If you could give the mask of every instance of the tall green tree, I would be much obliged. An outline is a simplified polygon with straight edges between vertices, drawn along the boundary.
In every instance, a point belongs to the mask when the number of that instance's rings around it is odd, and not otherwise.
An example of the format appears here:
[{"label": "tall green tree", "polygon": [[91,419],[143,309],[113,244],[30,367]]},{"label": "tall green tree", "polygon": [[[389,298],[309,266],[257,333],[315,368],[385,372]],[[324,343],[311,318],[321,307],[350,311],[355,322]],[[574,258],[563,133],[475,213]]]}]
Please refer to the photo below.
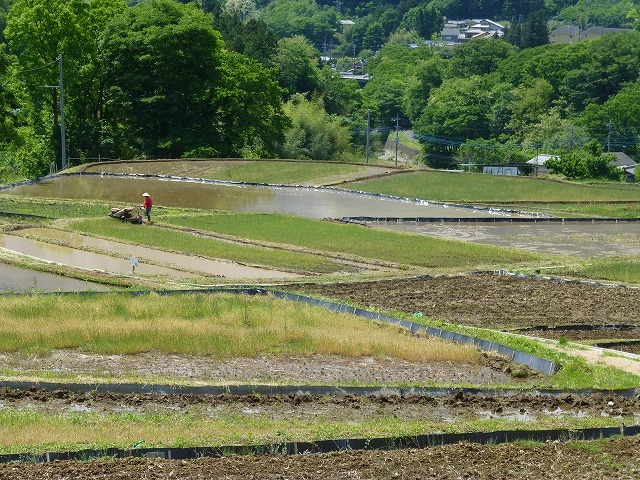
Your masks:
[{"label": "tall green tree", "polygon": [[284,88],[288,96],[298,93],[310,94],[318,88],[319,82],[319,53],[311,43],[303,36],[299,35],[291,38],[284,38],[279,40],[277,50],[273,58],[274,64],[278,68],[280,85]]},{"label": "tall green tree", "polygon": [[408,88],[405,93],[403,103],[403,110],[412,123],[420,116],[422,111],[427,104],[432,90],[438,87],[442,84],[445,70],[444,61],[438,57],[417,61],[415,67],[411,70],[412,74],[410,75],[411,81]]},{"label": "tall green tree", "polygon": [[625,86],[615,95],[602,104],[589,104],[578,122],[584,126],[595,136],[599,138],[609,138],[613,134],[615,142],[634,144],[640,140],[640,81],[636,81]]},{"label": "tall green tree", "polygon": [[430,39],[433,34],[439,32],[443,25],[443,19],[439,12],[431,5],[423,4],[412,8],[403,16],[402,25],[408,30],[413,30],[424,39]]},{"label": "tall green tree", "polygon": [[414,124],[414,130],[423,147],[423,153],[429,165],[438,168],[451,166],[454,161],[453,157],[457,151],[457,146],[465,141],[488,137],[491,133],[491,107],[495,102],[491,84],[487,79],[480,76],[473,76],[468,78],[455,78],[451,79],[432,91],[429,100],[420,117]]},{"label": "tall green tree", "polygon": [[516,52],[516,48],[504,41],[497,39],[477,39],[458,46],[453,50],[451,59],[448,63],[448,72],[450,76],[459,77],[467,77],[473,75],[483,75],[491,73],[495,71],[503,60]]},{"label": "tall green tree", "polygon": [[593,140],[585,145],[581,151],[576,151],[563,155],[559,158],[548,160],[545,164],[552,173],[560,174],[570,179],[604,179],[620,181],[624,175],[621,169],[616,168],[611,162],[615,157],[611,154],[604,154],[602,146],[597,141]]},{"label": "tall green tree", "polygon": [[18,123],[18,114],[19,104],[11,85],[10,70],[13,60],[8,54],[4,45],[0,45],[0,144],[9,144],[16,139]]},{"label": "tall green tree", "polygon": [[538,10],[531,13],[521,28],[521,43],[519,46],[522,48],[529,48],[544,45],[549,43],[549,31],[546,20],[544,10]]},{"label": "tall green tree", "polygon": [[218,9],[213,16],[213,27],[220,32],[225,43],[227,49],[240,53],[259,62],[268,67],[273,65],[273,57],[277,51],[278,37],[276,33],[266,25],[264,21],[256,19],[250,19],[245,22],[238,16],[225,13],[222,9]]},{"label": "tall green tree", "polygon": [[320,71],[318,92],[322,95],[324,105],[327,113],[337,115],[350,116],[360,109],[363,101],[362,96],[362,90],[356,81],[351,79],[347,80],[343,80],[337,71],[325,65]]},{"label": "tall green tree", "polygon": [[423,99],[419,99],[415,97],[408,99],[407,95],[411,92],[420,95],[419,83],[424,80],[423,88],[429,90],[428,84],[432,79],[420,67],[423,63],[433,58],[433,53],[429,48],[424,46],[414,49],[409,48],[405,45],[393,44],[388,44],[378,52],[377,56],[369,61],[367,69],[372,76],[364,88],[365,106],[371,110],[373,118],[385,126],[391,125],[392,120],[399,114],[401,118],[408,119],[410,115],[409,111],[405,111],[405,107],[411,108],[411,117],[415,116],[416,108],[414,102],[420,103]]},{"label": "tall green tree", "polygon": [[63,55],[66,76],[73,77],[76,73],[89,37],[93,33],[84,28],[84,20],[87,16],[89,4],[82,0],[16,0],[7,17],[7,25],[4,32],[12,52],[17,54],[21,73],[20,78],[34,108],[30,110],[31,120],[38,135],[50,135],[60,165],[61,150],[60,127],[60,88],[41,88],[45,86],[59,85],[58,56]]},{"label": "tall green tree", "polygon": [[127,10],[108,26],[101,46],[106,74],[110,126],[139,154],[155,157],[174,158],[184,156],[238,156],[244,154],[273,155],[288,122],[282,110],[281,95],[274,72],[240,54],[226,50],[218,32],[213,29],[209,17],[194,4],[179,4],[171,0],[150,0]]},{"label": "tall green tree", "polygon": [[121,149],[122,144],[109,126],[108,119],[111,113],[107,108],[105,86],[105,71],[101,49],[102,32],[110,21],[124,12],[127,7],[124,0],[89,0],[88,10],[82,27],[95,34],[86,37],[82,56],[75,61],[75,66],[72,70],[73,76],[65,75],[66,110],[65,114],[69,125],[67,137],[71,154],[78,158],[89,158],[127,155],[125,150]]},{"label": "tall green tree", "polygon": [[300,35],[306,37],[312,45],[319,46],[326,40],[331,40],[336,32],[338,22],[335,7],[321,6],[314,0],[279,0],[270,3],[259,12],[259,18],[265,21],[269,27],[275,31],[281,38],[292,37]]},{"label": "tall green tree", "polygon": [[[217,88],[215,104],[215,119],[222,127],[220,134],[222,143],[209,150],[218,156],[233,157],[255,157],[272,158],[277,155],[279,147],[284,141],[284,133],[291,124],[285,113],[281,99],[283,91],[279,86],[274,71],[263,67],[261,63],[234,52],[224,52],[219,70],[221,83]],[[197,151],[189,152],[189,156],[199,156]],[[207,152],[201,148],[201,152]]]},{"label": "tall green tree", "polygon": [[0,43],[5,43],[6,39],[4,35],[4,30],[6,26],[6,17],[14,2],[14,0],[0,0]]},{"label": "tall green tree", "polygon": [[552,106],[544,115],[540,116],[539,122],[530,127],[525,133],[524,144],[541,152],[559,154],[566,152],[570,153],[581,148],[589,142],[590,138],[585,128],[568,119],[563,117],[561,109]]},{"label": "tall green tree", "polygon": [[218,33],[214,31],[207,16],[193,4],[182,5],[170,0],[151,0],[128,9],[108,26],[101,49],[103,54],[108,89],[109,107],[114,115],[110,120],[112,125],[122,126],[130,142],[146,155],[154,156],[179,157],[185,152],[201,147],[221,144],[220,126],[216,126],[214,104],[216,71],[220,65],[223,44]]}]

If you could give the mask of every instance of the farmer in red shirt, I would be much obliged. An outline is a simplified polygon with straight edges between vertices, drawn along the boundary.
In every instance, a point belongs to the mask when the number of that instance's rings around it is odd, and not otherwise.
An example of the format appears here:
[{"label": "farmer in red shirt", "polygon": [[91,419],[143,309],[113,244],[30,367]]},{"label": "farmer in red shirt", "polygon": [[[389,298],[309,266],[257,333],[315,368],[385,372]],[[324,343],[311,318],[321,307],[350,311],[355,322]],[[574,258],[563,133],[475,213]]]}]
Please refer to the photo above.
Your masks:
[{"label": "farmer in red shirt", "polygon": [[152,199],[151,197],[147,192],[143,193],[144,200],[142,205],[140,205],[140,208],[144,208],[145,210],[145,215],[146,215],[149,222],[151,222],[150,215],[150,214],[152,207]]}]

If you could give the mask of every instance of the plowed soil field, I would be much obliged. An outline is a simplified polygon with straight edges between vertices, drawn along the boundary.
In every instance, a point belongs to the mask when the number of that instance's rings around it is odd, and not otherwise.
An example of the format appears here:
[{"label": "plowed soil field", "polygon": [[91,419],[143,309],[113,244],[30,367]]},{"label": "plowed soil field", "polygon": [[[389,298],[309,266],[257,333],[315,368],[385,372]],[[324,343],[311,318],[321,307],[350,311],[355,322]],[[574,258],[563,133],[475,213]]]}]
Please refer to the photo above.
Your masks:
[{"label": "plowed soil field", "polygon": [[443,276],[374,282],[313,285],[305,285],[301,288],[306,292],[331,298],[352,301],[364,307],[370,306],[390,311],[401,311],[409,314],[419,312],[428,317],[456,324],[497,329],[511,329],[538,326],[553,327],[571,325],[595,326],[602,325],[628,325],[640,327],[640,288],[623,288],[585,283],[485,274],[471,274],[462,276]]},{"label": "plowed soil field", "polygon": [[230,480],[253,479],[269,480],[302,479],[342,480],[347,479],[394,479],[417,480],[428,479],[451,480],[470,479],[487,480],[510,479],[547,479],[634,480],[640,477],[640,437],[614,439],[609,442],[567,443],[551,443],[529,446],[510,444],[487,446],[462,444],[434,447],[422,450],[378,451],[357,451],[334,454],[304,454],[289,456],[245,456],[201,459],[184,461],[133,458],[87,462],[58,461],[46,464],[0,465],[0,480],[25,480],[40,479],[55,480],[88,479],[114,480],[145,479],[179,479],[183,480],[220,479]]},{"label": "plowed soil field", "polygon": [[[380,451],[357,451],[328,454],[303,454],[291,456],[242,456],[181,461],[157,459],[114,459],[86,462],[58,461],[46,464],[0,464],[0,479],[298,479],[532,479],[640,479],[640,436],[598,441],[564,443],[484,445],[464,444],[432,447],[422,450]],[[28,408],[55,412],[76,411],[80,406],[98,414],[107,414],[120,408],[143,412],[169,410],[205,416],[221,409],[241,414],[250,411],[255,418],[300,418],[312,415],[322,419],[362,420],[396,416],[433,421],[510,417],[520,419],[534,428],[536,420],[552,415],[610,417],[613,425],[640,423],[640,399],[602,395],[547,397],[529,397],[522,395],[506,398],[458,394],[442,398],[420,397],[415,398],[338,396],[322,397],[303,395],[249,397],[129,396],[102,394],[75,394],[63,391],[48,393],[33,389],[25,393],[2,388],[0,399],[3,408]],[[583,284],[487,275],[468,275],[378,282],[328,285],[296,285],[294,290],[329,298],[349,300],[361,305],[424,315],[454,323],[503,329],[537,326],[579,325],[623,325],[640,326],[640,290]],[[292,362],[268,365],[269,359],[262,359],[256,364],[279,380],[297,378],[296,365],[303,365],[319,379],[321,367],[332,373],[331,381],[340,381],[333,370],[342,371],[342,380],[355,376],[355,370],[374,372],[376,381],[380,381],[384,368],[393,373],[388,381],[410,380],[418,374],[414,366],[377,362],[349,365],[330,358],[316,358],[314,364]],[[254,368],[243,364],[225,364],[222,373],[201,372],[195,359],[166,359],[178,375],[187,375],[190,367],[204,380],[211,375],[233,376],[234,368],[240,380],[250,381],[243,372]],[[508,365],[494,363],[489,359],[473,375],[483,374],[489,381],[508,374]],[[89,367],[69,353],[63,368],[78,372]],[[439,365],[431,374],[452,376],[460,366]],[[102,358],[95,361],[98,369],[120,360]],[[142,364],[153,359],[142,357],[127,361]],[[523,380],[524,384],[541,380],[534,377]],[[163,359],[157,357],[152,365],[162,365]],[[466,366],[462,375],[470,375]]]}]

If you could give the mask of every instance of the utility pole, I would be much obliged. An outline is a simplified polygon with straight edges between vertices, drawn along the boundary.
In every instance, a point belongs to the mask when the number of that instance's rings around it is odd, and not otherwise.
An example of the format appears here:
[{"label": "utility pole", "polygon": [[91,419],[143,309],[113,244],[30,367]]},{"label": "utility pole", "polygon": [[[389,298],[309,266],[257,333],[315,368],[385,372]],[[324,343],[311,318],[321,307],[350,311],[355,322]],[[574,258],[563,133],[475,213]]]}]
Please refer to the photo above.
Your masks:
[{"label": "utility pole", "polygon": [[64,102],[64,95],[63,72],[62,55],[60,54],[57,59],[59,64],[59,85],[52,85],[42,86],[45,88],[60,88],[60,102],[61,136],[61,166],[63,170],[67,167],[66,144],[66,139],[65,122],[64,109],[65,111]]},{"label": "utility pole", "polygon": [[353,44],[353,73],[355,76],[356,72],[356,46],[357,45]]},{"label": "utility pole", "polygon": [[399,134],[399,113],[397,113],[396,120],[396,125],[395,146],[395,166],[399,165],[398,164],[398,154]]},{"label": "utility pole", "polygon": [[607,153],[610,153],[611,137],[612,127],[612,123],[613,122],[609,121],[608,125],[608,129],[607,148]]},{"label": "utility pole", "polygon": [[64,96],[63,71],[62,57],[61,53],[58,58],[59,62],[59,77],[60,99],[61,121],[61,140],[62,148],[62,170],[66,169],[67,164],[66,147],[65,115]]},{"label": "utility pole", "polygon": [[369,162],[370,148],[370,109],[367,109],[367,123],[366,144],[366,164],[370,163]]}]

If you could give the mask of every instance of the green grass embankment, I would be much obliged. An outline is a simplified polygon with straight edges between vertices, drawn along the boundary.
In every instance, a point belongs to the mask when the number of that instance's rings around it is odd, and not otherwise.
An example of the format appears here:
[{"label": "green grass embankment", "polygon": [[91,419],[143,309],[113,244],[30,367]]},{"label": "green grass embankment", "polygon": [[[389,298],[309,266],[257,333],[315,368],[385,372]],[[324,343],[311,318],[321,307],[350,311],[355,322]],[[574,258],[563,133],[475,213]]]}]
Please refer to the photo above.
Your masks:
[{"label": "green grass embankment", "polygon": [[530,252],[432,237],[348,224],[333,223],[307,219],[279,214],[214,214],[208,215],[164,217],[162,222],[246,238],[300,246],[328,252],[338,252],[407,265],[438,269],[458,269],[469,270],[485,268],[501,268],[527,265],[553,261],[553,256],[544,256]]},{"label": "green grass embankment", "polygon": [[[349,356],[369,355],[425,361],[476,362],[479,354],[474,349],[440,341],[409,336],[391,327],[380,327],[369,321],[308,306],[265,297],[242,297],[231,295],[138,296],[133,302],[130,296],[110,294],[97,296],[7,296],[0,306],[0,351],[18,351],[25,355],[44,354],[54,348],[81,348],[85,351],[106,354],[131,354],[157,350],[166,354],[210,355],[229,358],[235,355],[299,355],[327,353]],[[351,438],[414,435],[432,431],[463,432],[520,429],[582,428],[611,426],[613,419],[599,415],[577,417],[549,414],[529,421],[506,416],[499,419],[480,418],[474,413],[457,417],[455,422],[443,422],[427,418],[411,419],[390,415],[366,418],[337,415],[331,405],[307,415],[272,416],[268,408],[242,413],[230,403],[217,406],[214,414],[208,404],[191,407],[188,414],[167,408],[154,411],[119,412],[81,411],[60,413],[34,410],[7,410],[0,413],[0,452],[62,451],[113,446],[125,448],[143,440],[143,447],[247,444]],[[549,351],[532,340],[517,339],[518,347],[555,356],[563,362],[564,372],[540,378],[540,385],[567,388],[623,388],[638,379],[611,369],[589,366],[560,353]]]},{"label": "green grass embankment", "polygon": [[231,166],[206,178],[211,178],[221,180],[279,184],[288,184],[305,183],[312,180],[353,173],[364,170],[362,166],[332,163],[273,162],[261,161]]},{"label": "green grass embankment", "polygon": [[[640,215],[637,204],[640,200],[640,186],[625,184],[602,184],[592,185],[555,181],[547,179],[433,171],[426,172],[422,171],[389,176],[370,180],[348,183],[350,189],[394,195],[404,197],[446,202],[475,204],[510,203],[538,203],[541,209],[550,208],[558,212],[600,215],[612,215],[624,217],[636,217]],[[607,205],[607,202],[626,202],[622,205],[616,204]],[[594,201],[604,205],[593,205]],[[563,205],[566,201],[572,205]]]},{"label": "green grass embankment", "polygon": [[559,269],[558,273],[582,278],[586,278],[616,282],[627,284],[633,284],[640,285],[640,256],[636,255],[632,255],[624,257],[590,258],[585,265],[576,267]]},{"label": "green grass embankment", "polygon": [[458,418],[453,422],[442,422],[426,419],[406,419],[396,415],[356,420],[336,418],[335,410],[329,406],[304,417],[290,415],[285,418],[274,418],[259,411],[250,415],[239,413],[224,406],[217,407],[215,418],[206,413],[188,413],[164,411],[153,413],[126,413],[108,414],[80,412],[72,414],[54,414],[35,411],[0,411],[0,453],[26,453],[72,451],[91,449],[102,450],[110,447],[129,449],[135,444],[142,448],[163,447],[179,448],[208,446],[278,444],[290,441],[315,441],[351,438],[409,437],[432,432],[453,433],[498,431],[502,430],[567,429],[610,427],[614,422],[609,418],[591,416],[579,418],[564,416],[545,416],[534,420]]}]

